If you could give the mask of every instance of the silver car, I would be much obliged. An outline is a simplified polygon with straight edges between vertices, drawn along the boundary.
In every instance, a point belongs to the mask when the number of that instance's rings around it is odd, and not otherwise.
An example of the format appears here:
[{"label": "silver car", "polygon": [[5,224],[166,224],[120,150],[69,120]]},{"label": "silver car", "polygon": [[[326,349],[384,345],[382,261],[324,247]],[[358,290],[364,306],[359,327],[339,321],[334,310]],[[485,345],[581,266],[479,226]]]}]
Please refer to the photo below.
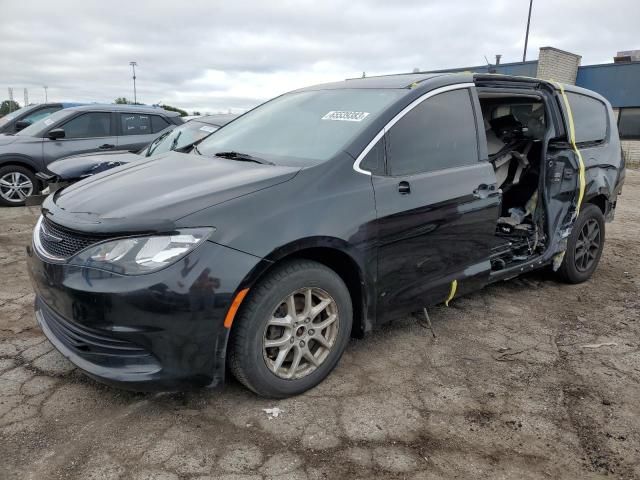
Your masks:
[{"label": "silver car", "polygon": [[138,151],[144,147],[161,134],[183,123],[178,113],[152,107],[119,105],[89,105],[60,110],[20,131],[14,135],[0,135],[0,205],[9,206],[20,206],[25,204],[25,199],[38,190],[36,173],[45,171],[48,164],[60,158],[76,154],[95,152],[107,152],[115,150]]}]

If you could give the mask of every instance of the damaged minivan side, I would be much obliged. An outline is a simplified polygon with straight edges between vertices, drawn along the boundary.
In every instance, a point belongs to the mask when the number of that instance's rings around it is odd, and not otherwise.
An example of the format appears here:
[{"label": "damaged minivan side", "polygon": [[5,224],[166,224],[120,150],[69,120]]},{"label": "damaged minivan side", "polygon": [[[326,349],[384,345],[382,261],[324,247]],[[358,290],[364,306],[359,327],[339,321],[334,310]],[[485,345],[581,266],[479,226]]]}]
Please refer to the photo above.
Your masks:
[{"label": "damaged minivan side", "polygon": [[135,390],[222,386],[227,368],[243,385],[263,396],[284,397],[301,393],[321,382],[336,366],[351,336],[361,337],[383,323],[443,302],[448,304],[461,295],[540,267],[553,269],[564,282],[585,282],[595,271],[604,246],[605,222],[612,220],[624,179],[624,162],[610,104],[596,92],[531,78],[460,73],[396,75],[349,80],[305,88],[274,98],[216,131],[188,153],[173,151],[101,173],[47,196],[28,251],[29,270],[36,293],[36,318],[54,346],[89,375],[104,382]]},{"label": "damaged minivan side", "polygon": [[[500,271],[535,258],[539,265],[550,261],[564,280],[575,283],[587,280],[596,268],[604,240],[604,219],[612,220],[616,201],[624,180],[624,169],[618,136],[610,105],[599,95],[579,88],[530,79],[509,82],[509,86],[488,76],[478,76],[475,81],[485,127],[489,162],[493,165],[498,187],[501,191],[501,206],[496,235],[501,240],[492,251],[492,273],[501,278]],[[581,209],[587,210],[577,223]],[[527,268],[521,264],[520,272]]]}]

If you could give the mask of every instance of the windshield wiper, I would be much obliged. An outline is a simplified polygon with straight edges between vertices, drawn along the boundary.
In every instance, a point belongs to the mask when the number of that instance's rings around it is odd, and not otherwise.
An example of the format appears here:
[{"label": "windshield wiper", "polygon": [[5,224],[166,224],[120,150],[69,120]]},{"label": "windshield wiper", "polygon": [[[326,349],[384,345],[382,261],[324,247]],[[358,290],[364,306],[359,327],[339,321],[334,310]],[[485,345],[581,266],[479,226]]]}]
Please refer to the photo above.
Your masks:
[{"label": "windshield wiper", "polygon": [[173,140],[170,149],[171,151],[175,150],[176,147],[179,139],[181,137],[182,131],[180,131]]},{"label": "windshield wiper", "polygon": [[[147,153],[147,157],[151,156],[158,146],[171,132],[170,131],[165,133],[151,142],[148,147]],[[143,149],[140,153],[142,153]]]},{"label": "windshield wiper", "polygon": [[223,152],[218,152],[213,155],[218,157],[241,161],[255,162],[256,163],[270,165],[275,165],[274,163],[267,160],[244,153],[233,151],[227,151]]}]

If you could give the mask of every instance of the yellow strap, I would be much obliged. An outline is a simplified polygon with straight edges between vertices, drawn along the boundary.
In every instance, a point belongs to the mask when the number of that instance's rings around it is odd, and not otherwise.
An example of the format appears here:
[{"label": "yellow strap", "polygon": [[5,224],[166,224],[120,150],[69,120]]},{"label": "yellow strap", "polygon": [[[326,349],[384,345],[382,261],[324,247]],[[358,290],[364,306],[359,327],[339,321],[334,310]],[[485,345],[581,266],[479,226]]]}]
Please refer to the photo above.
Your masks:
[{"label": "yellow strap", "polygon": [[569,122],[569,134],[570,142],[577,156],[579,165],[579,192],[576,210],[576,218],[579,214],[583,199],[586,186],[586,182],[585,167],[581,153],[576,144],[574,122],[570,105],[566,94],[563,85],[557,82],[555,82],[559,89],[560,89],[567,113]]},{"label": "yellow strap", "polygon": [[453,280],[451,283],[451,286],[449,295],[446,301],[445,300],[445,304],[448,308],[449,305],[449,302],[454,298],[457,288],[457,280]]}]

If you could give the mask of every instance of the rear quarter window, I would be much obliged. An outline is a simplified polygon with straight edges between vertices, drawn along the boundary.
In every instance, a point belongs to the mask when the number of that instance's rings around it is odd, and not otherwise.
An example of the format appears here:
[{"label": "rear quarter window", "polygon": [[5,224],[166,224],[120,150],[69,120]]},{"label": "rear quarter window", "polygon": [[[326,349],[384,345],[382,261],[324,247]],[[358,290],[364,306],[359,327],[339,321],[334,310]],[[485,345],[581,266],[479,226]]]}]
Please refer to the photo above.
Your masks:
[{"label": "rear quarter window", "polygon": [[599,100],[585,95],[567,92],[567,95],[571,109],[574,123],[576,142],[579,143],[604,141],[607,135],[608,121],[607,109],[604,103]]}]

